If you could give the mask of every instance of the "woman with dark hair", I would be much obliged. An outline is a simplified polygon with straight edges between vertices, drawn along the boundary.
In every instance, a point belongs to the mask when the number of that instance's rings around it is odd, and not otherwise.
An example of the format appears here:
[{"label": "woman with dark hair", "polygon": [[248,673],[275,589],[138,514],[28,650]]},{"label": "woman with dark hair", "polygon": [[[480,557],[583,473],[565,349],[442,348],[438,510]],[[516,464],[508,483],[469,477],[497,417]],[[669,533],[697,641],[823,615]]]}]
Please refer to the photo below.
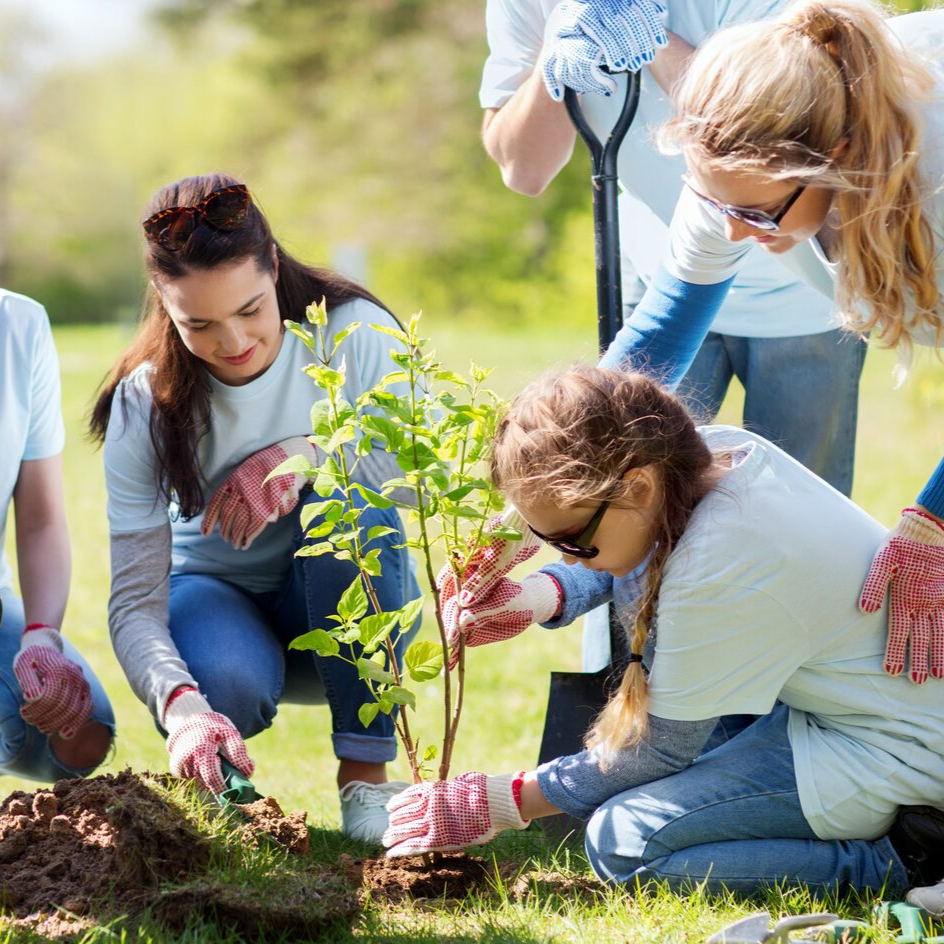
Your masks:
[{"label": "woman with dark hair", "polygon": [[[145,315],[136,339],[119,359],[94,408],[90,428],[104,448],[112,560],[109,624],[114,648],[133,688],[166,734],[171,770],[219,794],[224,787],[220,753],[248,776],[254,769],[243,741],[271,725],[281,700],[328,701],[345,834],[378,841],[386,824],[385,802],[401,785],[386,783],[385,763],[395,758],[394,718],[381,712],[365,730],[357,711],[371,696],[355,670],[343,661],[285,649],[294,636],[323,625],[357,572],[352,564],[329,557],[294,557],[305,541],[298,506],[303,477],[288,473],[264,483],[267,475],[292,454],[318,461],[310,441],[312,403],[324,396],[303,372],[312,356],[303,343],[283,327],[283,320],[300,320],[311,302],[326,300],[330,337],[358,321],[396,326],[396,319],[367,291],[339,275],[306,266],[283,250],[245,185],[223,173],[184,179],[161,189],[148,206],[144,223],[148,286]],[[419,594],[402,541],[397,512],[369,509],[363,524],[395,529],[372,543],[381,549],[382,575],[374,584],[384,610],[396,609]],[[388,372],[388,338],[367,330],[352,335],[344,345],[347,399],[352,402]],[[369,485],[397,473],[381,468],[389,456],[366,457],[361,470]]]}]

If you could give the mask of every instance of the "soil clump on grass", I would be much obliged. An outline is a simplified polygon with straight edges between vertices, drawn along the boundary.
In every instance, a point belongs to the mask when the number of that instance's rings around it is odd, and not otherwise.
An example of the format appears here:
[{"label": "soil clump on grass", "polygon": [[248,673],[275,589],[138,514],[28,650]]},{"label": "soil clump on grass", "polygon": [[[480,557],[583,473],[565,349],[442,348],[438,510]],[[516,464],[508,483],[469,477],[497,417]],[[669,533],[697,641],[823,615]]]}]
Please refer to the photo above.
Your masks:
[{"label": "soil clump on grass", "polygon": [[341,856],[341,869],[347,879],[361,888],[362,894],[369,895],[371,901],[386,904],[399,904],[405,901],[431,902],[436,900],[447,902],[477,894],[495,895],[503,887],[510,898],[516,901],[523,901],[529,898],[593,899],[605,894],[604,886],[591,876],[525,868],[514,862],[498,862],[459,853],[442,855],[431,865],[422,856],[356,859],[346,855]]},{"label": "soil clump on grass", "polygon": [[0,803],[0,902],[9,917],[1,920],[52,939],[74,936],[117,915],[144,916],[167,928],[181,928],[196,917],[243,929],[259,939],[269,934],[310,936],[343,918],[351,919],[357,908],[356,898],[332,872],[302,861],[292,869],[281,851],[272,857],[272,867],[244,885],[227,882],[214,873],[232,874],[242,863],[238,839],[258,837],[262,833],[303,855],[308,851],[304,814],[283,815],[276,802],[260,801],[244,809],[249,820],[228,837],[211,837],[201,832],[185,810],[145,779],[127,770],[119,774],[59,781],[51,789],[28,793],[17,790]]}]

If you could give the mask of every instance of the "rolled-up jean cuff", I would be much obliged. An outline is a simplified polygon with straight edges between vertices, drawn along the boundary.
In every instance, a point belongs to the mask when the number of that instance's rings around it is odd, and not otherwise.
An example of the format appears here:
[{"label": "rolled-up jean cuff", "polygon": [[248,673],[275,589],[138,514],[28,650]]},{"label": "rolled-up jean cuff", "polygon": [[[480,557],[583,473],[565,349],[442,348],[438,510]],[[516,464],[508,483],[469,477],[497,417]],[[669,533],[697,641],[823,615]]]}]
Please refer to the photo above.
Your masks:
[{"label": "rolled-up jean cuff", "polygon": [[109,712],[107,718],[94,714],[88,720],[104,725],[111,731],[111,742],[104,756],[99,763],[87,768],[74,768],[70,767],[57,758],[53,750],[51,740],[47,740],[46,750],[49,762],[64,775],[58,779],[84,778],[90,775],[102,765],[112,753],[115,745],[116,727],[113,715]]},{"label": "rolled-up jean cuff", "polygon": [[335,756],[339,759],[353,760],[370,763],[386,763],[395,760],[397,753],[397,741],[395,737],[380,737],[343,732],[331,734]]}]

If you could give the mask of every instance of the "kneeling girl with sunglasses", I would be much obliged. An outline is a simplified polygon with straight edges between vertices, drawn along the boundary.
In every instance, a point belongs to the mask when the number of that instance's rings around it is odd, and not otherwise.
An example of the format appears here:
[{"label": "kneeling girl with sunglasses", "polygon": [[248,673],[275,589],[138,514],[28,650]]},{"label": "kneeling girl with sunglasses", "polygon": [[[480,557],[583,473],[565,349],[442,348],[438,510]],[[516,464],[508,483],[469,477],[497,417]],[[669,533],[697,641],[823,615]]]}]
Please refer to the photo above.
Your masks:
[{"label": "kneeling girl with sunglasses", "polygon": [[[312,404],[324,395],[302,371],[313,359],[303,343],[283,327],[283,319],[302,320],[307,304],[326,299],[331,337],[356,321],[397,326],[394,317],[368,291],[333,273],[305,266],[282,249],[245,186],[224,174],[188,178],[163,188],[151,201],[144,224],[148,290],[145,316],[136,339],[118,362],[93,411],[92,432],[103,443],[113,566],[109,619],[114,648],[132,687],[166,734],[171,770],[219,794],[224,788],[220,754],[247,775],[254,769],[243,742],[271,725],[281,701],[328,701],[345,833],[378,841],[386,824],[385,802],[402,784],[386,784],[385,763],[395,758],[394,718],[381,713],[365,730],[357,712],[370,693],[346,662],[286,649],[292,637],[322,626],[357,573],[351,564],[329,557],[294,557],[306,541],[300,519],[303,477],[288,473],[265,483],[266,475],[293,454],[318,462],[310,441]],[[384,609],[397,609],[419,594],[402,541],[396,511],[368,510],[363,526],[383,525],[394,531],[373,541],[381,550],[383,575],[373,582]],[[388,338],[365,328],[346,341],[346,397],[351,403],[390,370]],[[378,455],[359,466],[370,485],[397,474]]]},{"label": "kneeling girl with sunglasses", "polygon": [[[620,688],[594,723],[584,752],[554,760],[530,772],[496,776],[469,772],[452,781],[413,786],[390,801],[391,823],[384,839],[391,855],[460,848],[485,842],[501,831],[562,810],[588,821],[586,849],[595,872],[608,883],[663,878],[677,888],[696,881],[745,892],[785,879],[818,887],[903,888],[913,880],[922,831],[920,818],[903,831],[895,823],[899,807],[933,802],[944,795],[944,699],[935,686],[915,686],[882,672],[886,613],[863,614],[857,606],[861,572],[885,537],[881,525],[778,448],[755,434],[725,426],[697,428],[678,399],[643,375],[580,367],[536,383],[518,397],[498,427],[491,476],[520,514],[523,541],[495,543],[471,561],[458,599],[444,579],[452,638],[461,630],[470,646],[511,638],[535,621],[554,629],[612,598],[630,638],[631,659]],[[538,535],[564,552],[564,560],[516,581],[508,571],[537,552]],[[726,731],[724,717],[760,716],[731,737]],[[647,560],[643,587],[633,573]]]}]

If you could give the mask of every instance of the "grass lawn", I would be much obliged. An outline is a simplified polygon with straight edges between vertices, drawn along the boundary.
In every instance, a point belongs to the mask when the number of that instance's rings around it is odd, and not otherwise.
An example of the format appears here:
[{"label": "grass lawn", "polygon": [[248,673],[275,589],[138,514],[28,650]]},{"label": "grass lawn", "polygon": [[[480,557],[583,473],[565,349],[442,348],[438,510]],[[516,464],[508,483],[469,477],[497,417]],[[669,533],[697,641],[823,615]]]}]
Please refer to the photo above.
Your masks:
[{"label": "grass lawn", "polygon": [[[167,754],[147,712],[130,691],[109,645],[106,616],[109,581],[109,563],[104,484],[99,455],[85,440],[83,417],[98,383],[129,334],[118,327],[62,328],[55,332],[61,360],[68,441],[65,455],[67,496],[74,565],[71,596],[65,628],[97,670],[113,700],[119,725],[117,748],[106,769],[164,770]],[[459,912],[409,907],[369,908],[354,931],[357,937],[393,941],[679,941],[703,938],[724,923],[755,909],[754,904],[694,895],[680,898],[663,892],[634,899],[614,891],[595,903],[536,898],[520,903],[500,898],[469,901]],[[579,669],[580,631],[577,627],[552,633],[533,630],[509,646],[490,646],[470,655],[471,683],[453,769],[500,773],[536,762],[551,669]],[[902,507],[911,503],[944,451],[944,424],[937,420],[944,403],[944,366],[929,361],[918,364],[908,385],[896,391],[891,375],[895,356],[878,350],[869,353],[861,399],[855,499],[886,525],[892,525]],[[257,765],[255,783],[262,792],[276,796],[285,809],[308,809],[312,824],[323,829],[319,855],[334,857],[344,844],[335,833],[339,821],[328,709],[287,705],[272,728],[248,744]],[[569,332],[556,327],[542,334],[509,332],[483,326],[462,329],[445,322],[425,323],[445,366],[463,368],[469,358],[495,369],[493,387],[508,396],[543,368],[592,354],[592,330],[588,325]],[[536,830],[495,844],[498,858],[534,856],[547,868],[556,857]],[[812,907],[804,891],[770,896],[773,910],[796,911]],[[583,872],[587,867],[579,851],[559,850],[560,866]],[[720,419],[738,422],[740,392],[733,390]],[[4,792],[36,786],[4,777]],[[844,913],[860,915],[863,908],[849,901],[838,904]],[[437,695],[428,685],[419,694],[432,705]],[[392,774],[404,779],[407,766],[398,762]],[[135,929],[128,927],[127,940],[135,939]],[[101,940],[119,939],[103,931]]]}]

